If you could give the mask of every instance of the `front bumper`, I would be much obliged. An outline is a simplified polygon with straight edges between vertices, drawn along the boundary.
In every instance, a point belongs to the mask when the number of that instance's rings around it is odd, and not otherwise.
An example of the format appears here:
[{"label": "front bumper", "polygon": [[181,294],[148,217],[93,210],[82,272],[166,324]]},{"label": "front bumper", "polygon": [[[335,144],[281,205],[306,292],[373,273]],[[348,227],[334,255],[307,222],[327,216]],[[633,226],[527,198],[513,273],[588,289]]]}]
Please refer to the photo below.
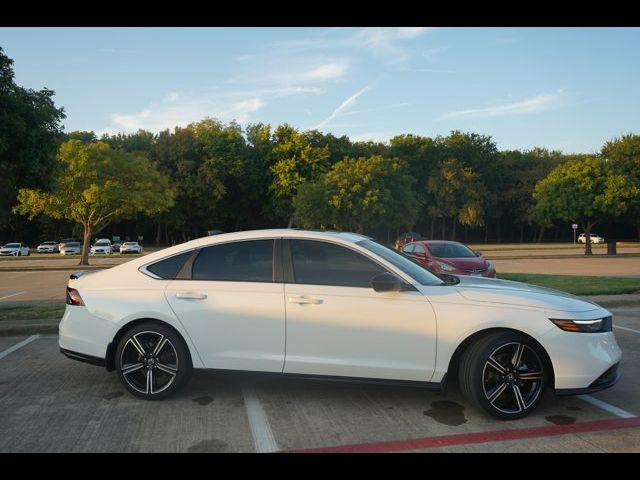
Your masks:
[{"label": "front bumper", "polygon": [[555,389],[555,393],[560,396],[567,395],[579,395],[592,393],[606,389],[611,387],[617,383],[621,377],[621,373],[619,370],[619,364],[617,363],[608,369],[589,386],[584,388]]},{"label": "front bumper", "polygon": [[0,252],[0,256],[17,256],[18,252],[16,251],[13,251],[9,252]]}]

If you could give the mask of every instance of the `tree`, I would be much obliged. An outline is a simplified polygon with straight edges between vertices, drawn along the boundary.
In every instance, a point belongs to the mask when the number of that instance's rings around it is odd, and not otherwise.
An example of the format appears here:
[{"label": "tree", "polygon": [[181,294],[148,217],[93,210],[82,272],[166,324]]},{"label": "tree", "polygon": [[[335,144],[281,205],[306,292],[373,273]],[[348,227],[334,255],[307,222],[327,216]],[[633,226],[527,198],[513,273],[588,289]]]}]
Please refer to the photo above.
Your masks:
[{"label": "tree", "polygon": [[635,225],[637,230],[638,240],[640,240],[640,135],[627,134],[606,143],[602,149],[602,156],[607,160],[614,171],[623,175],[626,181],[623,194],[624,198],[627,203],[627,209],[625,213],[625,217],[630,219]]},{"label": "tree", "polygon": [[569,158],[567,162],[556,167],[543,179],[537,184],[533,195],[536,202],[531,214],[541,222],[549,223],[554,220],[575,221],[581,225],[587,238],[585,249],[585,255],[592,255],[590,236],[592,227],[598,222],[610,216],[617,216],[625,212],[626,206],[623,197],[623,191],[625,180],[623,176],[614,172],[604,159],[598,157],[574,156]]},{"label": "tree", "polygon": [[18,193],[18,204],[14,209],[16,213],[27,215],[30,219],[39,213],[59,219],[68,219],[82,224],[84,231],[81,265],[87,265],[90,242],[93,234],[98,233],[111,222],[116,219],[129,218],[138,213],[150,215],[167,210],[173,203],[173,192],[169,186],[168,180],[145,156],[112,149],[104,142],[84,144],[77,140],[70,140],[61,145],[57,158],[59,166],[52,192],[23,188]]},{"label": "tree", "polygon": [[273,177],[270,189],[274,197],[274,210],[276,214],[289,220],[289,228],[293,221],[293,199],[297,192],[298,186],[307,181],[313,181],[329,169],[329,150],[327,144],[323,147],[313,147],[309,139],[287,124],[283,124],[278,127],[274,133],[274,144],[273,153],[276,159],[271,169]]},{"label": "tree", "polygon": [[484,200],[486,196],[485,186],[473,168],[466,166],[458,159],[450,158],[440,163],[439,168],[427,179],[427,191],[432,194],[435,200],[431,213],[443,219],[442,228],[442,239],[445,240],[445,220],[450,218],[452,222],[451,240],[455,240],[457,222],[470,226],[480,226],[484,224]]},{"label": "tree", "polygon": [[354,230],[362,234],[366,228],[408,226],[414,223],[417,213],[417,204],[412,187],[414,181],[409,172],[405,163],[397,159],[386,159],[377,155],[371,157],[347,158],[334,164],[330,171],[315,182],[301,185],[294,201],[296,219],[307,228],[320,226],[325,227],[331,223],[340,229]]},{"label": "tree", "polygon": [[19,187],[40,188],[50,188],[50,175],[56,164],[55,160],[56,150],[60,142],[62,129],[60,122],[65,116],[62,108],[56,108],[53,101],[54,91],[45,88],[37,91],[20,87],[14,83],[13,60],[6,56],[0,46],[0,172],[0,229],[8,224],[10,210],[15,201]]}]

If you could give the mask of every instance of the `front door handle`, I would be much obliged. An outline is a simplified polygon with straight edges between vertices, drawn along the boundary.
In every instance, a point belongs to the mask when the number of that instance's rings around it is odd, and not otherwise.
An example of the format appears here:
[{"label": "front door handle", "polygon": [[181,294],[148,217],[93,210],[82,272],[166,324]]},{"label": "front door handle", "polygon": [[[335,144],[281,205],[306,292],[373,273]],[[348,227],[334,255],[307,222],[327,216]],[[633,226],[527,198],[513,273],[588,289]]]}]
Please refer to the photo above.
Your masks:
[{"label": "front door handle", "polygon": [[291,303],[303,305],[310,304],[322,304],[323,300],[318,298],[303,296],[299,296],[295,297],[289,297],[287,302]]},{"label": "front door handle", "polygon": [[180,292],[175,294],[175,297],[179,299],[201,300],[207,299],[207,295],[202,293],[192,292]]}]

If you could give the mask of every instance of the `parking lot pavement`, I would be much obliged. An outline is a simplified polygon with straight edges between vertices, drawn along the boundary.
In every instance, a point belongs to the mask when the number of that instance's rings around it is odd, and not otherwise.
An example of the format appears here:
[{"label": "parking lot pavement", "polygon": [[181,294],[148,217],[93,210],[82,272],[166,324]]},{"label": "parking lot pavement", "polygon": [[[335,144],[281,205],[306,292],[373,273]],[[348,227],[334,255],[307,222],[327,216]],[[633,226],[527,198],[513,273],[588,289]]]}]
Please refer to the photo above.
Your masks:
[{"label": "parking lot pavement", "polygon": [[492,260],[499,275],[506,272],[518,273],[520,272],[546,274],[626,277],[640,278],[640,256],[629,257],[625,256],[597,256],[592,257],[564,258],[547,259],[543,258],[497,259]]},{"label": "parking lot pavement", "polygon": [[508,422],[494,420],[468,404],[454,386],[444,394],[414,388],[298,380],[257,374],[235,374],[205,371],[196,373],[185,389],[169,399],[157,402],[146,402],[129,396],[114,375],[101,368],[71,361],[59,354],[56,335],[41,335],[8,354],[3,353],[31,337],[0,337],[0,452],[234,452],[342,448],[346,445],[358,445],[359,451],[368,451],[380,442],[386,442],[382,451],[495,451],[506,452],[581,451],[640,452],[640,363],[640,329],[639,308],[614,310],[616,328],[615,333],[624,352],[622,381],[611,389],[587,397],[556,397],[548,391],[539,407],[527,418]]},{"label": "parking lot pavement", "polygon": [[18,302],[23,303],[52,302],[57,301],[64,302],[65,296],[65,288],[68,282],[70,271],[34,271],[4,272],[0,271],[0,305],[4,303],[13,303]]}]

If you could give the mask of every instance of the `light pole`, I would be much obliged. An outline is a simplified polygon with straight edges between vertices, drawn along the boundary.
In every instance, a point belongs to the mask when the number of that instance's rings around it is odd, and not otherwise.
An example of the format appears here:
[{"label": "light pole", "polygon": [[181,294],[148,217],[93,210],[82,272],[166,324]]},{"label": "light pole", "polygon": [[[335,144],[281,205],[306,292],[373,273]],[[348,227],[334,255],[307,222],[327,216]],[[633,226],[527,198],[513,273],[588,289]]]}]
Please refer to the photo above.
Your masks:
[{"label": "light pole", "polygon": [[578,227],[578,224],[574,224],[576,223],[572,224],[573,234],[573,241],[574,247],[576,244],[576,231]]}]

